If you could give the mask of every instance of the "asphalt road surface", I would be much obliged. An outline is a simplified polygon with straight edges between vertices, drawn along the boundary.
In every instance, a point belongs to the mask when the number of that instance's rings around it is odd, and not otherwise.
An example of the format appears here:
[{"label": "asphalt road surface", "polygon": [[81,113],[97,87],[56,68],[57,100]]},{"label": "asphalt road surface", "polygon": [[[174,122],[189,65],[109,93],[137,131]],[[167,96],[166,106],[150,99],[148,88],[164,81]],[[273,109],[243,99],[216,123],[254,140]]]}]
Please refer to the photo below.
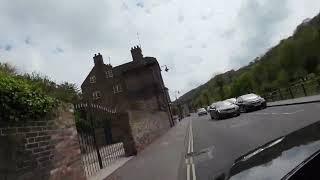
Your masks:
[{"label": "asphalt road surface", "polygon": [[[188,129],[189,137],[186,141],[186,152],[190,151],[194,152],[191,160],[188,158],[180,164],[185,168],[181,168],[180,179],[203,180],[213,179],[213,176],[218,174],[226,168],[230,167],[235,159],[249,151],[272,140],[320,120],[320,103],[312,103],[310,104],[306,104],[275,107],[270,107],[266,109],[242,114],[238,117],[218,121],[212,120],[209,115],[199,117],[195,114],[185,120],[190,121],[190,129]],[[195,173],[191,172],[194,167]]]}]

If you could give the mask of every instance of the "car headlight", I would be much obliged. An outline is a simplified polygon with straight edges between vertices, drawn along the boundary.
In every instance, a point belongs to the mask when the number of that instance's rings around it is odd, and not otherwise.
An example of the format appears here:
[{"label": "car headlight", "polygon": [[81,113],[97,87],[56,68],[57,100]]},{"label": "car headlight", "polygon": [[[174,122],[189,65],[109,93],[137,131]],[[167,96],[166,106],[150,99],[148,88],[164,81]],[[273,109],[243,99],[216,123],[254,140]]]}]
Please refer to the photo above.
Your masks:
[{"label": "car headlight", "polygon": [[218,109],[217,108],[217,112],[221,113],[220,112],[222,111]]}]

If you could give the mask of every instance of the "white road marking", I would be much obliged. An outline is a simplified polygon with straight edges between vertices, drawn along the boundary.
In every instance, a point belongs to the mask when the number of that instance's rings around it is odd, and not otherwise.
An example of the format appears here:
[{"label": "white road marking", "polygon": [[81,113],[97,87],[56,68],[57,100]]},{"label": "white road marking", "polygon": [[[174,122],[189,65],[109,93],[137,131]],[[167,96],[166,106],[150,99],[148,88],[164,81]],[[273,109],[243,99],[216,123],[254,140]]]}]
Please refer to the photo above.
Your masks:
[{"label": "white road marking", "polygon": [[304,110],[305,109],[300,109],[302,110],[298,110],[290,113],[282,113],[285,114],[295,114],[299,112],[303,112]]},{"label": "white road marking", "polygon": [[192,163],[192,171],[193,177],[192,175],[193,179],[194,180],[196,180],[195,167],[194,163],[193,165]]},{"label": "white road marking", "polygon": [[[186,159],[187,169],[187,180],[190,180],[191,176],[192,178],[192,180],[196,180],[195,166],[193,162],[193,157],[191,157]],[[188,136],[189,137],[188,140],[188,154],[193,152],[194,148],[193,147],[193,137],[192,124],[192,120],[190,119],[189,129]],[[192,176],[191,175],[192,172]]]},{"label": "white road marking", "polygon": [[190,141],[191,137],[191,124],[192,122],[190,118],[189,128],[188,137],[188,149],[187,153],[190,153],[191,151],[191,139]]},{"label": "white road marking", "polygon": [[192,122],[191,125],[191,131],[190,129],[191,133],[191,152],[195,152],[192,150],[194,149],[193,146],[194,148],[193,143],[193,135]]},{"label": "white road marking", "polygon": [[301,112],[305,111],[303,110],[305,109],[300,109],[302,110],[299,110],[291,112],[286,112],[278,113],[274,112],[266,113],[260,113],[258,112],[254,114],[258,115],[290,115],[295,114]]},{"label": "white road marking", "polygon": [[[189,154],[191,150],[191,140],[190,142],[191,134],[190,128],[191,126],[191,121],[192,123],[191,118],[189,124],[188,129],[189,127],[188,132],[188,147],[187,154]],[[186,159],[187,167],[187,172],[186,170],[187,176],[187,180],[190,180],[190,167],[189,158]]]},{"label": "white road marking", "polygon": [[187,164],[187,180],[190,180],[190,164]]},{"label": "white road marking", "polygon": [[250,123],[247,121],[240,121],[235,123],[234,123],[230,125],[230,128],[232,128],[244,126]]}]

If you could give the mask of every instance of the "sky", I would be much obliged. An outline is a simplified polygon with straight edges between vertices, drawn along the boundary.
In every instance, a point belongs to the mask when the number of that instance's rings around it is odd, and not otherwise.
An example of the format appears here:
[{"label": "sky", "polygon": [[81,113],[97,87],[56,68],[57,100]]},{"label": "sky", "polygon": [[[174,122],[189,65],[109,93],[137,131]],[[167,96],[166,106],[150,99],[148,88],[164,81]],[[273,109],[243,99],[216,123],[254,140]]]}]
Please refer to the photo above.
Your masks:
[{"label": "sky", "polygon": [[88,0],[0,0],[0,62],[7,62],[17,67],[20,72],[38,72],[58,82],[66,81],[80,85],[93,66],[93,55],[99,53],[103,55],[105,63],[109,63],[109,56],[111,65],[115,66],[131,61],[130,48],[136,45],[141,45],[144,56],[152,56],[157,58],[161,66],[167,65],[169,72],[162,71],[163,78],[172,98],[180,91],[179,96],[206,82],[216,74],[220,73],[246,65],[255,58],[262,55],[282,39],[290,36],[298,25],[307,18],[312,18],[320,12],[320,0],[201,0],[105,0],[94,1]]}]

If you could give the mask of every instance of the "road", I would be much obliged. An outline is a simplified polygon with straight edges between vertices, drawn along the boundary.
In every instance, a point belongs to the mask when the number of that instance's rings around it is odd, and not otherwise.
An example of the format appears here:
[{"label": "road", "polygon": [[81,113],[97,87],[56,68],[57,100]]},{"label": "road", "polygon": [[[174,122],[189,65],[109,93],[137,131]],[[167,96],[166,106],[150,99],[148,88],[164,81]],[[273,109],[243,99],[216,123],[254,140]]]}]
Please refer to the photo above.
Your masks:
[{"label": "road", "polygon": [[[313,103],[309,104],[304,104],[287,106],[273,107],[258,111],[242,114],[238,117],[217,121],[211,120],[209,115],[200,117],[194,114],[190,117],[185,119],[186,121],[190,121],[189,126],[192,130],[187,130],[189,135],[186,145],[186,152],[193,150],[195,155],[190,159],[181,162],[181,166],[182,166],[179,179],[202,180],[212,179],[213,176],[218,174],[226,168],[230,167],[235,159],[247,152],[276,138],[287,134],[293,131],[320,120],[320,103]],[[193,165],[195,170],[195,174],[192,173]]]}]

